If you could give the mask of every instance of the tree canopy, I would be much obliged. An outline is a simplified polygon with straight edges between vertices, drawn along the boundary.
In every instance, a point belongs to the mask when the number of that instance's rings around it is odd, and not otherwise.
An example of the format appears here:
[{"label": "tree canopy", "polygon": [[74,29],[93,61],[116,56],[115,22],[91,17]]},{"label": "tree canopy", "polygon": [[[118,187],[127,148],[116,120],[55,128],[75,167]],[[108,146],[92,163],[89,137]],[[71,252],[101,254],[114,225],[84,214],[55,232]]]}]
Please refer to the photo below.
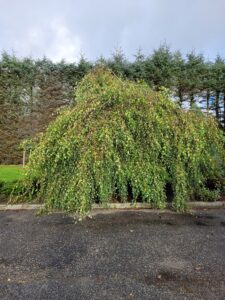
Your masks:
[{"label": "tree canopy", "polygon": [[111,201],[140,201],[149,203],[158,208],[164,208],[166,204],[168,187],[172,189],[173,198],[172,203],[174,208],[181,211],[185,209],[187,201],[194,197],[200,197],[211,194],[206,182],[214,181],[218,187],[224,175],[224,137],[216,122],[212,117],[204,115],[198,110],[185,111],[170,99],[166,89],[157,92],[150,89],[146,83],[137,83],[119,78],[107,69],[98,67],[85,76],[77,87],[73,106],[63,110],[57,118],[49,126],[31,155],[26,178],[26,189],[31,191],[34,183],[38,188],[37,197],[44,200],[47,209],[58,209],[83,213],[90,210],[93,202],[105,204]]}]

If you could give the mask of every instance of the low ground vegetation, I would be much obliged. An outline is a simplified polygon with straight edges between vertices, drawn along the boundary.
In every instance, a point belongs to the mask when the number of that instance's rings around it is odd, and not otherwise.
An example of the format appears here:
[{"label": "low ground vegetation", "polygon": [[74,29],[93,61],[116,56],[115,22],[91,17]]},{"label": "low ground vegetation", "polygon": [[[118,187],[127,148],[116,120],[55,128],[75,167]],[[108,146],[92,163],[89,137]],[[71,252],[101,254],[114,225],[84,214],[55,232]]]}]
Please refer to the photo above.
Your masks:
[{"label": "low ground vegetation", "polygon": [[23,178],[25,171],[22,167],[23,166],[15,165],[0,165],[0,201],[7,201],[12,194],[19,181]]}]

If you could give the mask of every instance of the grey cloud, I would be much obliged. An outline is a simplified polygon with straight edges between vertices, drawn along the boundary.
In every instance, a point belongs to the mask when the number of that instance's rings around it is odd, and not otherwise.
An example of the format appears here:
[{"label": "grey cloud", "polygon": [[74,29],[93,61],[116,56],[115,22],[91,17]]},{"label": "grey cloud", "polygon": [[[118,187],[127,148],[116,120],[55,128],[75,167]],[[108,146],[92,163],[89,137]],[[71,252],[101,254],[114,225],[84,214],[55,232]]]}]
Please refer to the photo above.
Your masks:
[{"label": "grey cloud", "polygon": [[204,52],[207,57],[214,58],[218,52],[225,55],[225,0],[219,0],[115,0],[111,1],[99,0],[88,0],[78,1],[66,0],[62,1],[56,0],[33,1],[23,0],[18,1],[8,0],[0,0],[0,35],[1,39],[0,50],[14,50],[17,55],[22,56],[30,55],[37,57],[45,55],[55,60],[63,58],[69,61],[77,60],[82,51],[89,59],[93,60],[100,55],[109,56],[116,47],[121,47],[130,59],[140,46],[147,55],[162,42],[166,41],[175,49],[179,49],[184,52],[194,50]]}]

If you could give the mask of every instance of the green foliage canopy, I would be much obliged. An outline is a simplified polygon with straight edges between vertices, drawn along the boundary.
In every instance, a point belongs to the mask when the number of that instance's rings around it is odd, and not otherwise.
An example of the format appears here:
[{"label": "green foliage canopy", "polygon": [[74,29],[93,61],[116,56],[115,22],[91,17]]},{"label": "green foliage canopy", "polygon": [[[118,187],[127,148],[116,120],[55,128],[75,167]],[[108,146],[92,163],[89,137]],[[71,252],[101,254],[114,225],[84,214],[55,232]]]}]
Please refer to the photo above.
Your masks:
[{"label": "green foliage canopy", "polygon": [[190,198],[207,191],[205,183],[209,180],[219,180],[223,178],[224,162],[224,137],[213,118],[204,115],[198,111],[184,111],[168,98],[166,91],[154,92],[145,84],[119,79],[107,69],[97,68],[84,77],[76,91],[76,101],[73,107],[65,110],[50,125],[31,155],[26,178],[26,187],[28,191],[31,187],[34,177],[40,188],[37,195],[46,202],[46,209],[59,209],[84,213],[90,210],[93,202],[105,204],[114,199],[125,201],[129,199],[151,203],[155,207],[163,209],[166,205],[166,187],[170,185],[174,194],[173,201],[173,207],[177,210],[184,210],[187,202]]}]

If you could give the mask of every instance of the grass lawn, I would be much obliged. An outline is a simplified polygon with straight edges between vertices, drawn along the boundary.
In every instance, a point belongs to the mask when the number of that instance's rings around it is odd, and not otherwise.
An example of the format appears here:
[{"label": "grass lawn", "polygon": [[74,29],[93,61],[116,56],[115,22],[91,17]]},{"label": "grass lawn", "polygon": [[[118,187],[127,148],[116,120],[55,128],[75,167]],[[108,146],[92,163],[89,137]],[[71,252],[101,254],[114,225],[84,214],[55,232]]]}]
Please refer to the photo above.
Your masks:
[{"label": "grass lawn", "polygon": [[0,181],[3,181],[9,183],[17,180],[23,177],[24,171],[25,169],[21,167],[23,166],[17,165],[0,165]]}]

